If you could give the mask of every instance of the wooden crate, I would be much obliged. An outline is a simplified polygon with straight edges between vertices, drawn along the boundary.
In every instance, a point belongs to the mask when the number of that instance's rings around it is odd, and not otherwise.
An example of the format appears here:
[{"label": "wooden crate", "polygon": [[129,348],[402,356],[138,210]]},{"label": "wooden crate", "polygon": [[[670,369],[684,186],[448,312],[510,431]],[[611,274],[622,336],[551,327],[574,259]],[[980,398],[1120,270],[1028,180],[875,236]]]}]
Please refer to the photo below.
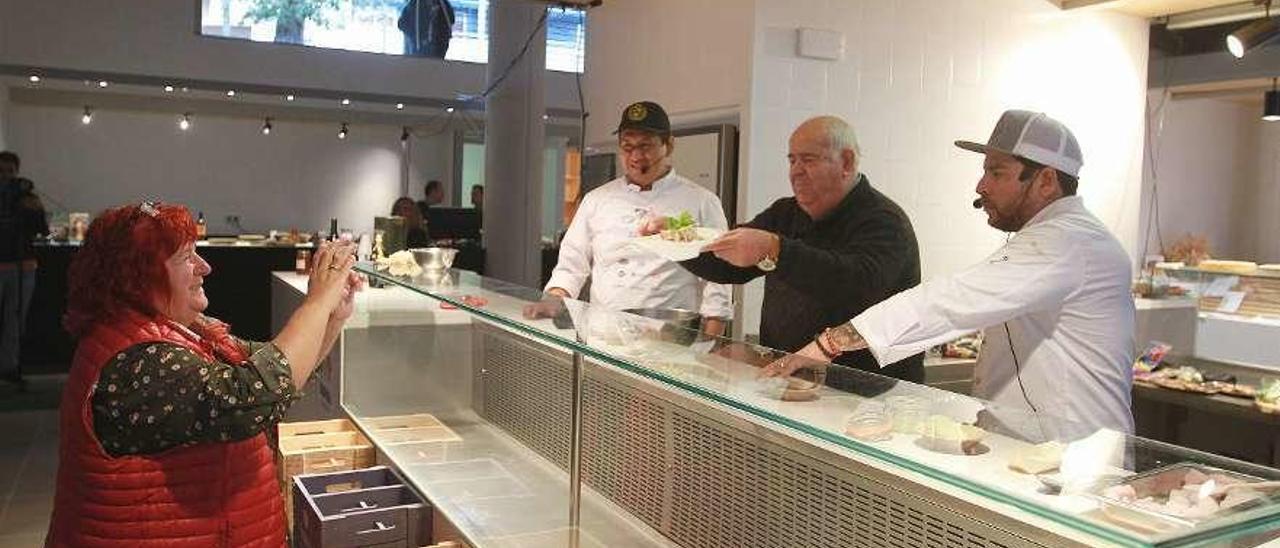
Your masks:
[{"label": "wooden crate", "polygon": [[292,529],[294,522],[293,490],[290,485],[292,477],[302,474],[343,471],[365,468],[376,464],[376,456],[372,444],[346,419],[289,423],[280,423],[277,428],[279,434],[277,460],[278,479],[284,497],[288,526]]},{"label": "wooden crate", "polygon": [[386,467],[375,467],[360,470],[321,474],[296,475],[293,482],[295,512],[297,520],[294,530],[295,542],[313,548],[335,548],[353,546],[386,546],[417,547],[432,542],[431,509],[416,496],[392,470]]}]

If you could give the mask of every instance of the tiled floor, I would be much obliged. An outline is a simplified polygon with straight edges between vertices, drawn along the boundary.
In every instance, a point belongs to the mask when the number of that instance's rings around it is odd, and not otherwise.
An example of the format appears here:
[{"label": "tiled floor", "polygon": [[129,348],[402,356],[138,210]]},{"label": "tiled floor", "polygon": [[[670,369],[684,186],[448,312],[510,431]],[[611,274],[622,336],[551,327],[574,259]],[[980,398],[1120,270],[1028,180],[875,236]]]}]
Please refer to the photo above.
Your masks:
[{"label": "tiled floor", "polygon": [[56,472],[58,439],[56,410],[16,411],[0,413],[0,467],[0,494],[3,498],[0,508],[0,547],[11,548],[42,546],[52,506]]}]

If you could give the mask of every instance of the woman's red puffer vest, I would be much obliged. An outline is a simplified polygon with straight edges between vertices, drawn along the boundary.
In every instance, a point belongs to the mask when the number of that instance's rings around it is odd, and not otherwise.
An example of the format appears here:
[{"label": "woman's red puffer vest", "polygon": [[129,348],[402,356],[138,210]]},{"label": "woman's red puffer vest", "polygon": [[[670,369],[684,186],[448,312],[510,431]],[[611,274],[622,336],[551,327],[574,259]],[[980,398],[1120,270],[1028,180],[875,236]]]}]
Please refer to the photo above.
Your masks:
[{"label": "woman's red puffer vest", "polygon": [[102,369],[115,355],[136,344],[165,341],[190,348],[204,358],[242,364],[245,354],[222,333],[215,343],[196,337],[166,322],[153,320],[136,313],[125,313],[109,325],[99,325],[79,342],[60,407],[60,458],[54,509],[46,545],[51,547],[130,548],[240,547],[277,548],[285,545],[285,519],[273,455],[264,433],[238,442],[206,443],[170,449],[157,454],[114,458],[105,453],[94,431],[91,398]]}]

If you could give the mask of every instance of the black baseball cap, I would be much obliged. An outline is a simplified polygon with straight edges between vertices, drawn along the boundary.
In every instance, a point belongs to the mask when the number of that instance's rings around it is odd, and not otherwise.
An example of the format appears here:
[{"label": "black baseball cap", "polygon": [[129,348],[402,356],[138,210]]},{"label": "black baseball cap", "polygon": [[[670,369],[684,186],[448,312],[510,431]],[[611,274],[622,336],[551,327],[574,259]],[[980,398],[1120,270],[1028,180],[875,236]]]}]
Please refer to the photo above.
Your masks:
[{"label": "black baseball cap", "polygon": [[671,127],[667,113],[659,104],[649,101],[635,102],[625,108],[622,113],[621,120],[614,134],[618,134],[625,130],[632,129],[656,133],[662,136],[670,135]]}]

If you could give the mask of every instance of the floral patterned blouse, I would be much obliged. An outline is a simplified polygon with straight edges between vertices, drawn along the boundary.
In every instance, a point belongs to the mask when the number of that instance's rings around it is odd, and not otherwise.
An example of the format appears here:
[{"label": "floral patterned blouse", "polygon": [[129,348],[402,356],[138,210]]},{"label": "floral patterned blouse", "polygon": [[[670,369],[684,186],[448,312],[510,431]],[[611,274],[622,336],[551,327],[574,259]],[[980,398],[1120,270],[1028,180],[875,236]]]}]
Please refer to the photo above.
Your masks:
[{"label": "floral patterned blouse", "polygon": [[92,395],[92,404],[95,432],[106,452],[112,456],[153,454],[175,447],[205,442],[224,442],[248,439],[281,420],[298,393],[293,384],[288,360],[273,343],[246,342],[236,339],[249,353],[248,365],[244,366],[206,360],[188,348],[168,342],[149,342],[128,347],[103,368]]}]

